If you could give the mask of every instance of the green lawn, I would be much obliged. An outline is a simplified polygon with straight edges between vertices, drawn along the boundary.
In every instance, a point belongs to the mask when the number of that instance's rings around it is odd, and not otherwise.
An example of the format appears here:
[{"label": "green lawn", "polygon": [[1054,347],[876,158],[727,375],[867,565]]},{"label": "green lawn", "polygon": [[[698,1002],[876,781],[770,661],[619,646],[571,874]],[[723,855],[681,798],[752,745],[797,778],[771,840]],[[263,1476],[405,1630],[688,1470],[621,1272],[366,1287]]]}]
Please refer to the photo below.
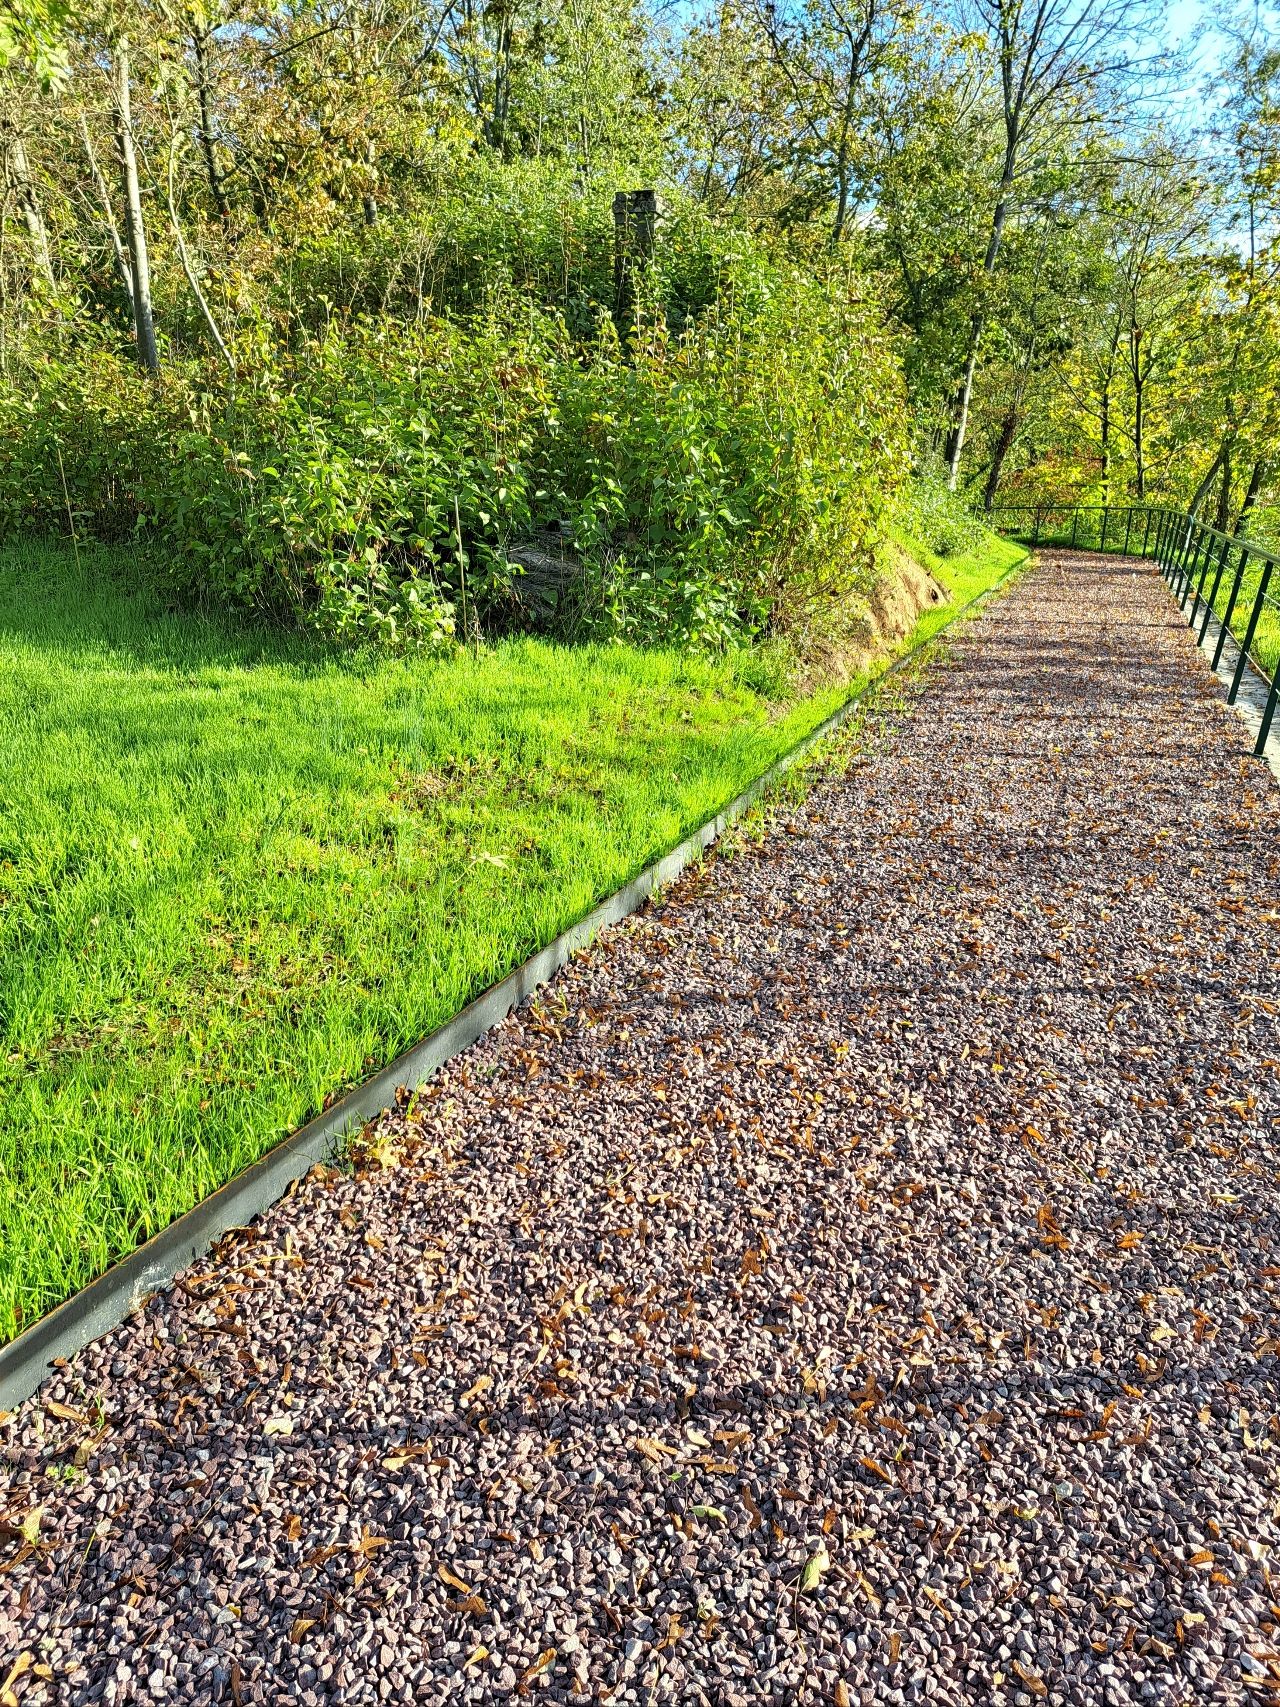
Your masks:
[{"label": "green lawn", "polygon": [[[746,687],[731,665],[618,647],[571,648],[523,638],[441,661],[352,659],[301,636],[171,608],[129,553],[24,545],[0,552],[0,1279],[1,1342],[229,1178],[354,1081],[426,1033],[725,803],[835,706],[835,692],[778,707]],[[983,561],[945,566],[961,602],[1002,573],[1010,548],[996,541]],[[946,619],[931,609],[914,640]]]}]

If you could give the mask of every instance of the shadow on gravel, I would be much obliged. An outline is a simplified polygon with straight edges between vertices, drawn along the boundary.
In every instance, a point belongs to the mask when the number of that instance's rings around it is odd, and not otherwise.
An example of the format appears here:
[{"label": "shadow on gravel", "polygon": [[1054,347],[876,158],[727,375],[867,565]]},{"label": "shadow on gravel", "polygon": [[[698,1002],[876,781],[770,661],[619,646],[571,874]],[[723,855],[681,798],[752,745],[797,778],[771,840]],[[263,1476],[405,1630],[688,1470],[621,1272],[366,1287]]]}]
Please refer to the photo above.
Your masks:
[{"label": "shadow on gravel", "polygon": [[[825,779],[764,842],[703,865],[367,1135],[360,1172],[322,1174],[59,1377],[6,1427],[9,1558],[0,1579],[4,1639],[30,1654],[23,1702],[690,1702],[722,1707],[833,1703],[1174,1704],[1267,1700],[1280,1676],[1272,1582],[1279,1422],[1280,794],[1208,697],[1183,633],[1160,620],[1163,586],[1131,565],[1056,555],[966,630],[911,710],[868,728],[846,774]],[[1151,715],[1120,705],[1136,684]]]}]

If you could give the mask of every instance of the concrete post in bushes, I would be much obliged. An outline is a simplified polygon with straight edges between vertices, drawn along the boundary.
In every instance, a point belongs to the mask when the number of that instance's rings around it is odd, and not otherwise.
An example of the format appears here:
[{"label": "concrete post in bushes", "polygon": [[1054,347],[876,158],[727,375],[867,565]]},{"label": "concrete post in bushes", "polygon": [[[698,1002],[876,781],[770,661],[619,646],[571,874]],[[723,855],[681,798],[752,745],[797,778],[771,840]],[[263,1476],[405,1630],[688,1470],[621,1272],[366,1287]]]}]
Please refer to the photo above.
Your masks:
[{"label": "concrete post in bushes", "polygon": [[613,201],[615,232],[614,267],[615,300],[614,319],[624,346],[630,343],[635,328],[636,282],[652,260],[655,243],[658,203],[656,189],[618,190]]}]

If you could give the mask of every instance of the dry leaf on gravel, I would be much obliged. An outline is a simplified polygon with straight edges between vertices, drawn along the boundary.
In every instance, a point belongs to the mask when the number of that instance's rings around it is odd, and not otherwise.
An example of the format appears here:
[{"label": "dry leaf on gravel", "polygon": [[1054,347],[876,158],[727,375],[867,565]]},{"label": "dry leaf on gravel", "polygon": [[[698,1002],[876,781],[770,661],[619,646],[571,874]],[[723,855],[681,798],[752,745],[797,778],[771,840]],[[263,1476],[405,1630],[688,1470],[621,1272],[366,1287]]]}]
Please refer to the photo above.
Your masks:
[{"label": "dry leaf on gravel", "polygon": [[47,1414],[57,1419],[69,1421],[84,1426],[94,1426],[94,1419],[79,1409],[54,1401],[48,1401],[45,1406]]},{"label": "dry leaf on gravel", "polygon": [[557,1652],[556,1648],[548,1648],[541,1653],[538,1658],[522,1675],[521,1684],[525,1686],[541,1673],[545,1671],[553,1664]]},{"label": "dry leaf on gravel", "polygon": [[18,1707],[18,1699],[13,1686],[34,1666],[35,1656],[31,1651],[24,1651],[18,1655],[0,1687],[0,1707]]},{"label": "dry leaf on gravel", "polygon": [[[789,836],[703,867],[561,974],[537,1013],[525,1006],[366,1131],[355,1169],[312,1179],[180,1284],[62,1367],[7,1424],[0,1629],[62,1657],[52,1691],[30,1669],[6,1687],[23,1701],[95,1699],[125,1661],[118,1697],[191,1707],[332,1693],[340,1666],[372,1700],[605,1696],[615,1658],[640,1694],[656,1665],[679,1697],[850,1707],[929,1677],[932,1707],[1071,1692],[1086,1707],[1130,1691],[1137,1665],[1170,1700],[1263,1690],[1273,1660],[1241,1649],[1275,1622],[1273,1456],[1280,1131],[1262,1117],[1275,1079],[1275,967],[1260,951],[1275,893],[1280,797],[1220,705],[1161,581],[1139,562],[1057,554],[964,633],[915,706],[868,721],[856,770],[818,779]],[[43,1541],[30,1509],[97,1417],[96,1393],[111,1419],[86,1475],[65,1477]],[[1044,1597],[1033,1649],[1008,1643],[1014,1616]],[[180,1673],[184,1649],[216,1646],[224,1673]],[[271,1405],[298,1430],[287,1449],[262,1436]],[[769,1653],[769,1684],[742,1669]]]},{"label": "dry leaf on gravel", "polygon": [[1016,1674],[1030,1693],[1038,1698],[1045,1698],[1048,1694],[1048,1689],[1039,1676],[1033,1671],[1025,1667],[1015,1660],[1011,1664],[1011,1668]]}]

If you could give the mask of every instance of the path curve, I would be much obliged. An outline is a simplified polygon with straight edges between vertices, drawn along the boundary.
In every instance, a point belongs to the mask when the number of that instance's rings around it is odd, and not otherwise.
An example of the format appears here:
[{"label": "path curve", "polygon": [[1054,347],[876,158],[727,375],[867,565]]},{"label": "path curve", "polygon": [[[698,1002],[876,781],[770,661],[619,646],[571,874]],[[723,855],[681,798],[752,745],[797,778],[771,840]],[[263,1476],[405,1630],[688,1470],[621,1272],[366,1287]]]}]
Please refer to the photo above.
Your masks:
[{"label": "path curve", "polygon": [[955,1703],[1259,1701],[1276,1675],[1280,1347],[1280,791],[1253,758],[1156,572],[1130,561],[1052,553],[959,636],[908,712],[882,714],[844,773],[819,783],[784,829],[690,876],[447,1070],[413,1113],[387,1116],[359,1175],[317,1178],[59,1376],[0,1430],[0,1652],[26,1656],[9,1687],[25,1702],[426,1702]]}]

